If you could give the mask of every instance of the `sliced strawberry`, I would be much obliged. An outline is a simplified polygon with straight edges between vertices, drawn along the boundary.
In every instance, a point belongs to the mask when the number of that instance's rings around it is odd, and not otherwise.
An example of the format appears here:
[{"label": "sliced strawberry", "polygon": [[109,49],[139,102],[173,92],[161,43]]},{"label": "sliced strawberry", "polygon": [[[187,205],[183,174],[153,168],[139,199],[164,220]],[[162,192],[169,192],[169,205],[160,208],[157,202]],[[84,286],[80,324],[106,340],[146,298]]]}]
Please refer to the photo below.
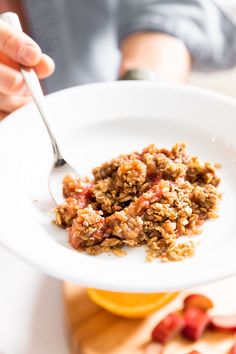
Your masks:
[{"label": "sliced strawberry", "polygon": [[194,341],[198,340],[202,337],[210,322],[210,318],[206,311],[203,311],[202,309],[195,307],[189,307],[191,308],[187,308],[184,314],[185,325],[182,331],[183,336]]},{"label": "sliced strawberry", "polygon": [[169,314],[156,326],[152,332],[152,339],[157,342],[164,344],[172,338],[183,328],[184,322],[182,317],[179,313],[175,312]]},{"label": "sliced strawberry", "polygon": [[213,316],[211,319],[211,326],[213,329],[230,332],[235,332],[236,330],[236,315],[230,315],[228,316]]},{"label": "sliced strawberry", "polygon": [[236,354],[236,342],[231,348],[228,354]]},{"label": "sliced strawberry", "polygon": [[214,305],[212,301],[207,296],[200,294],[190,294],[192,295],[188,295],[184,300],[184,309],[186,309],[192,307],[197,307],[205,311],[209,310],[209,309],[213,308]]}]

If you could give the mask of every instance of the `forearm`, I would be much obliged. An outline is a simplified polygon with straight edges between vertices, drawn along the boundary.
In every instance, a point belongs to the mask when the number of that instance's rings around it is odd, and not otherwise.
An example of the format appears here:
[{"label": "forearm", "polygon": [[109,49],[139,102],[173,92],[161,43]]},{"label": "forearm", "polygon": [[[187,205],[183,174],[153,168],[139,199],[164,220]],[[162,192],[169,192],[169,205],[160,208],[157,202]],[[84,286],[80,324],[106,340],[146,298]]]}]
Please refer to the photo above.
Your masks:
[{"label": "forearm", "polygon": [[121,78],[125,74],[127,70],[134,69],[147,69],[155,72],[160,80],[179,83],[184,83],[187,81],[191,68],[191,57],[188,50],[182,41],[172,36],[166,35],[166,34],[146,32],[139,32],[126,36],[121,43],[121,57],[120,74]]},{"label": "forearm", "polygon": [[[230,13],[220,7],[217,2],[210,0],[120,0],[119,3],[118,28],[119,44],[124,41],[133,33],[149,32],[152,33],[161,33],[178,38],[185,44],[191,54],[193,70],[210,71],[218,69],[226,69],[236,65],[236,38],[235,34],[236,28],[236,21]],[[172,60],[170,67],[177,66],[176,60],[179,64],[179,56],[184,58],[183,51],[179,50],[172,50],[173,45],[167,40],[165,45],[156,44],[157,48],[162,48],[164,62]],[[171,54],[171,58],[165,58],[165,53],[177,53],[177,57]]]}]

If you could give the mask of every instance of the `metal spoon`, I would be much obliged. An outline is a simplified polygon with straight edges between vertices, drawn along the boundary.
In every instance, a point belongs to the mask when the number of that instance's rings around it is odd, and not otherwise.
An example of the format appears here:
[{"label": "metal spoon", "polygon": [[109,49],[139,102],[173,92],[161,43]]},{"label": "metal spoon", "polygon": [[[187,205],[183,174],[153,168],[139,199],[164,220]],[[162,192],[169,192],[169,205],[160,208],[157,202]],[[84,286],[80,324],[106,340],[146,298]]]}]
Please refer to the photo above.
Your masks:
[{"label": "metal spoon", "polygon": [[[53,150],[53,156],[54,154],[53,163],[48,178],[49,190],[52,198],[55,203],[59,204],[63,202],[62,185],[62,180],[65,175],[70,174],[76,174],[76,170],[64,159],[61,153],[56,140],[53,134],[49,124],[50,120],[50,114],[48,108],[47,103],[44,96],[37,76],[34,70],[29,68],[24,67],[20,65],[20,70],[27,85],[32,95],[34,101],[37,107],[41,117],[48,132],[51,142]],[[17,14],[10,12],[0,15],[0,18],[9,24],[18,31],[23,31]]]}]

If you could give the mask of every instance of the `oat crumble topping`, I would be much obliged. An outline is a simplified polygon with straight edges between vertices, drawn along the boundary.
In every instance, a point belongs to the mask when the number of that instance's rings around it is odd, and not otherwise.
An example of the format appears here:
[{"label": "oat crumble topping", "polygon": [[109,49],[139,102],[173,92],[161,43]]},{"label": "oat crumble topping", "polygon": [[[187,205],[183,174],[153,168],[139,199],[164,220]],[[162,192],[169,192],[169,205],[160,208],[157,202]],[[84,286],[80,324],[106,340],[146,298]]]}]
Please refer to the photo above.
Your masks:
[{"label": "oat crumble topping", "polygon": [[133,152],[127,155],[121,155],[93,169],[93,179],[74,176],[65,176],[63,183],[65,202],[55,209],[55,224],[67,230],[70,244],[77,250],[86,252],[91,255],[97,255],[103,252],[112,252],[118,256],[122,256],[127,253],[121,248],[125,246],[134,247],[145,245],[147,249],[147,259],[150,261],[159,257],[163,262],[170,261],[180,261],[188,257],[193,256],[195,247],[192,241],[181,243],[177,242],[179,236],[186,235],[190,236],[201,232],[200,228],[205,220],[217,218],[217,207],[221,195],[217,190],[220,180],[216,173],[216,168],[208,162],[202,163],[197,157],[187,154],[185,143],[178,143],[170,149],[158,149],[154,144],[144,148],[142,152]]}]

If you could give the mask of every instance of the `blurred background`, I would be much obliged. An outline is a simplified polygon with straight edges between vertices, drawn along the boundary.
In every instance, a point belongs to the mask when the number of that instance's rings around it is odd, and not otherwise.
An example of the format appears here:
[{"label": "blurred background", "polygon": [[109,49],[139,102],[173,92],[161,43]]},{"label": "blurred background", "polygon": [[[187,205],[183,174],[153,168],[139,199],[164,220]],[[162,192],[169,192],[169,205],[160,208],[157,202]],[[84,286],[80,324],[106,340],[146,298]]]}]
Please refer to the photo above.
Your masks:
[{"label": "blurred background", "polygon": [[[190,84],[197,86],[202,87],[220,92],[226,94],[234,96],[236,96],[236,69],[232,69],[234,70],[220,71],[222,72],[204,74],[196,73],[191,74]],[[234,12],[235,14],[235,19],[236,17],[236,0],[218,0],[219,3],[221,3],[225,5],[229,5]]]}]

